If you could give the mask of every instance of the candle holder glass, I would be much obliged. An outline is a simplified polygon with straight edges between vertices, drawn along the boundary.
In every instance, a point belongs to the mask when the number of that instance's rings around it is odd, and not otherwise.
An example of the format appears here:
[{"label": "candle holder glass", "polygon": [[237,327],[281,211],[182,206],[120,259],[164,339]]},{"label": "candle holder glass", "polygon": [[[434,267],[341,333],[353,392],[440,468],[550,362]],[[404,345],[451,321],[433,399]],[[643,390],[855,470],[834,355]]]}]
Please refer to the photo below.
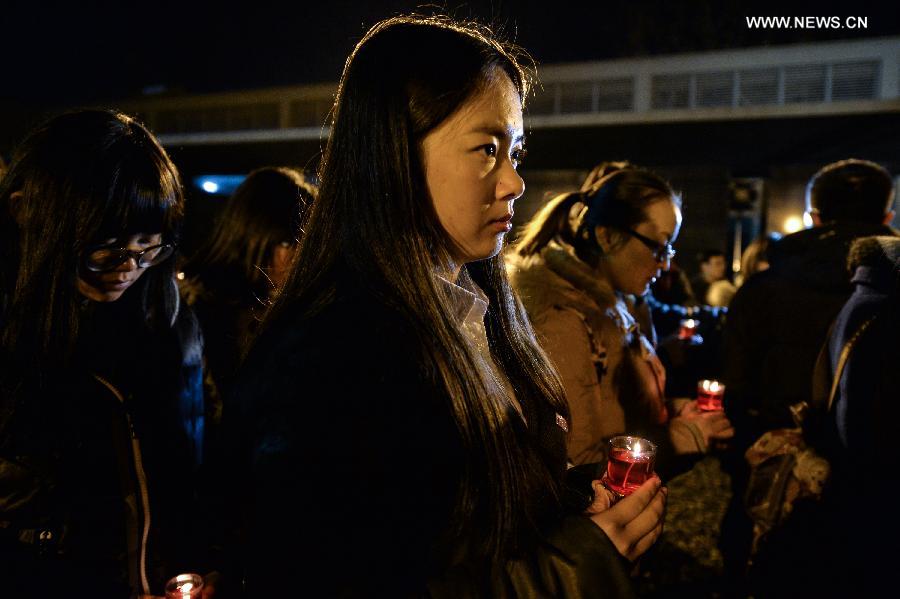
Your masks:
[{"label": "candle holder glass", "polygon": [[607,443],[607,470],[601,481],[606,487],[619,498],[629,495],[654,474],[656,453],[656,445],[649,440],[634,436],[624,436],[612,437]]},{"label": "candle holder glass", "polygon": [[725,385],[716,380],[699,380],[697,387],[697,407],[702,411],[715,411],[724,409],[723,400],[725,389]]},{"label": "candle holder glass", "polygon": [[192,573],[185,573],[172,578],[165,584],[165,595],[166,599],[200,599],[204,583],[203,577],[198,574]]},{"label": "candle holder glass", "polygon": [[678,338],[684,340],[689,340],[693,338],[697,331],[699,323],[696,319],[681,319],[679,329]]}]

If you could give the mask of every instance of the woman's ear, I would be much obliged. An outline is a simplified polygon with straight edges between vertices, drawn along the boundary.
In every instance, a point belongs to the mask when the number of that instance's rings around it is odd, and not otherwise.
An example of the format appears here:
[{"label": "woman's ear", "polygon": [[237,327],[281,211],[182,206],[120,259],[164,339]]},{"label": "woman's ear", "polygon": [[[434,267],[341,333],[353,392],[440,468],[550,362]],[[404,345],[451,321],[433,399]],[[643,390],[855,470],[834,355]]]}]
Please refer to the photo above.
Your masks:
[{"label": "woman's ear", "polygon": [[21,191],[14,191],[9,197],[8,208],[13,219],[21,229],[24,225],[24,193]]},{"label": "woman's ear", "polygon": [[594,231],[596,240],[605,254],[610,253],[613,245],[612,231],[608,228],[604,226],[596,226]]}]

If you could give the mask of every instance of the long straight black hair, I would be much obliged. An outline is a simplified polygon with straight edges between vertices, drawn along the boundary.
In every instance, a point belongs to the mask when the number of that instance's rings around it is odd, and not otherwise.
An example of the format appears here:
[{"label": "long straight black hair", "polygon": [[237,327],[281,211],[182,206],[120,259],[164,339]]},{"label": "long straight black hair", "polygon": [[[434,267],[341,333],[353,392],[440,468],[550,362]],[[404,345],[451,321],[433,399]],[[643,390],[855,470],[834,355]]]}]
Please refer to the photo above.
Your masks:
[{"label": "long straight black hair", "polygon": [[[516,546],[523,532],[534,531],[536,496],[556,497],[559,483],[544,464],[536,464],[511,426],[510,403],[502,389],[478,366],[475,351],[461,332],[435,275],[450,263],[452,240],[440,223],[427,189],[420,146],[425,136],[489,84],[496,72],[507,75],[524,101],[531,81],[514,50],[496,41],[485,28],[435,17],[404,16],[389,19],[374,26],[356,47],[346,63],[334,107],[332,130],[320,169],[321,190],[305,225],[293,271],[270,313],[269,326],[289,310],[311,315],[333,300],[335,269],[349,269],[358,282],[407,318],[417,335],[423,371],[437,372],[437,384],[444,387],[469,457],[458,496],[454,531],[475,554],[499,556]],[[465,266],[468,275],[485,291],[490,303],[486,324],[492,355],[509,378],[523,406],[549,403],[557,413],[569,417],[560,381],[536,342],[523,309],[510,288],[500,256]]]},{"label": "long straight black hair", "polygon": [[[84,301],[76,285],[86,250],[104,240],[142,233],[161,234],[164,242],[177,243],[184,208],[182,190],[176,168],[152,134],[140,123],[121,113],[103,110],[79,110],[54,117],[32,131],[15,151],[8,171],[0,183],[0,239],[4,256],[0,270],[0,347],[4,359],[17,363],[38,363],[45,372],[68,363],[78,340],[80,307]],[[147,270],[127,293],[140,295],[143,316],[149,327],[168,327],[173,323],[179,307],[178,293],[174,277],[175,260],[171,258]]]},{"label": "long straight black hair", "polygon": [[252,305],[269,297],[273,285],[265,274],[276,248],[280,243],[296,244],[302,215],[317,194],[317,187],[298,170],[287,167],[263,167],[250,173],[227,202],[215,224],[213,233],[189,260],[184,263],[183,271],[188,278],[197,278],[207,290],[217,295],[218,299]]}]

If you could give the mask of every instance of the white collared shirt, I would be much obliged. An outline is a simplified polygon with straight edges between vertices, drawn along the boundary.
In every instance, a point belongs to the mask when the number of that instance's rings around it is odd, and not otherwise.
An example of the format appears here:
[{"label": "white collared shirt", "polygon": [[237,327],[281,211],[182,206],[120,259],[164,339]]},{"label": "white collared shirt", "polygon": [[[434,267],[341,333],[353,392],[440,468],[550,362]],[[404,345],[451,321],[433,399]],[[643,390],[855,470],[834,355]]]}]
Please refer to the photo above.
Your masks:
[{"label": "white collared shirt", "polygon": [[524,420],[524,415],[511,384],[502,369],[498,367],[491,353],[484,322],[488,307],[488,298],[480,288],[466,274],[465,269],[461,269],[460,275],[457,284],[439,275],[435,275],[444,284],[450,298],[455,317],[463,333],[476,349],[478,355],[482,360],[482,367],[505,393],[510,403]]}]

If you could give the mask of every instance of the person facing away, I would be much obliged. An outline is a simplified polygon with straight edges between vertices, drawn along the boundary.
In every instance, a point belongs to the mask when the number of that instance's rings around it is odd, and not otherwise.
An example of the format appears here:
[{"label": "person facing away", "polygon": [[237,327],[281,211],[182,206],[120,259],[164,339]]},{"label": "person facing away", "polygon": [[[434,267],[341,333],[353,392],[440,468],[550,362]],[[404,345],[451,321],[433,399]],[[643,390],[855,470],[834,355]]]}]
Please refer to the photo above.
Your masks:
[{"label": "person facing away", "polygon": [[663,271],[650,288],[654,299],[663,304],[683,306],[692,306],[698,303],[695,298],[687,274],[672,260],[669,270]]},{"label": "person facing away", "polygon": [[17,149],[0,187],[0,238],[4,258],[0,272],[0,566],[4,590],[18,597],[94,594],[113,598],[163,592],[164,580],[181,572],[200,569],[194,523],[192,478],[202,458],[204,411],[201,383],[202,340],[194,317],[180,302],[174,274],[174,254],[185,206],[177,170],[159,143],[140,123],[122,113],[100,110],[83,110],[56,116],[34,130]]},{"label": "person facing away", "polygon": [[806,189],[806,204],[813,224],[812,228],[791,234],[770,245],[768,253],[769,268],[748,278],[740,288],[730,306],[725,332],[725,359],[726,407],[741,440],[737,446],[747,448],[763,431],[793,426],[789,405],[810,400],[813,367],[830,325],[853,289],[845,266],[850,245],[857,238],[875,235],[898,235],[888,224],[893,218],[893,185],[889,173],[879,165],[869,161],[850,159],[826,165],[811,178]]},{"label": "person facing away", "polygon": [[[853,244],[848,261],[855,290],[838,315],[828,343],[828,355],[832,379],[839,377],[837,391],[830,410],[830,446],[824,452],[832,466],[832,483],[824,498],[840,520],[842,548],[879,546],[884,538],[895,538],[900,531],[900,518],[893,509],[885,512],[861,509],[868,502],[875,504],[894,492],[893,481],[885,474],[894,468],[899,458],[894,425],[900,417],[897,399],[900,386],[900,284],[900,237],[881,236],[857,239]],[[883,572],[896,565],[889,551],[882,555],[851,555],[851,572],[861,572],[870,565]],[[886,581],[875,579],[862,582],[871,589],[886,589]],[[843,582],[848,590],[862,586],[854,575]],[[842,355],[851,339],[853,344],[842,370],[838,373]]]},{"label": "person facing away", "polygon": [[736,282],[738,287],[745,281],[754,274],[768,269],[770,267],[768,253],[771,245],[781,239],[781,234],[776,232],[772,232],[755,238],[744,250],[741,259],[741,268],[736,278]]},{"label": "person facing away", "polygon": [[265,167],[251,172],[228,201],[217,221],[212,234],[183,267],[185,278],[181,286],[185,299],[195,312],[202,328],[207,349],[205,353],[207,372],[218,395],[224,395],[248,340],[256,328],[263,311],[285,280],[296,246],[301,217],[317,193],[316,187],[299,171],[286,167]]},{"label": "person facing away", "polygon": [[830,463],[831,472],[819,502],[797,503],[788,520],[771,532],[763,553],[755,557],[751,574],[752,588],[759,596],[816,594],[828,596],[879,595],[892,585],[884,576],[867,576],[866,572],[885,572],[896,566],[894,552],[871,550],[900,533],[900,518],[893,509],[874,508],[894,493],[894,484],[889,474],[897,463],[896,424],[900,415],[897,399],[900,386],[900,276],[900,236],[861,237],[853,242],[847,260],[854,290],[839,312],[815,369],[822,395],[828,396],[833,385],[835,393],[829,406],[822,406],[805,425],[807,441]]},{"label": "person facing away", "polygon": [[630,596],[632,592],[623,558],[633,559],[647,550],[659,534],[665,497],[657,478],[606,510],[610,497],[599,492],[590,514],[566,502],[564,441],[568,410],[559,380],[537,344],[498,256],[524,183],[516,170],[524,155],[522,105],[530,81],[513,52],[480,27],[443,18],[409,16],[382,20],[363,37],[346,63],[335,102],[333,125],[320,170],[321,189],[300,239],[292,271],[250,351],[223,417],[235,445],[242,448],[250,478],[236,486],[247,491],[245,591],[254,597],[293,586],[310,593],[349,596],[505,597],[510,596]]},{"label": "person facing away", "polygon": [[667,406],[664,369],[650,340],[653,331],[643,331],[633,311],[634,297],[646,294],[652,281],[668,268],[674,253],[673,245],[681,226],[680,200],[668,183],[647,170],[625,163],[605,163],[594,169],[582,191],[554,197],[526,226],[507,262],[511,282],[521,298],[545,351],[560,373],[572,415],[571,432],[567,440],[569,458],[575,465],[605,460],[605,440],[620,433],[644,436],[659,444],[659,467],[669,474],[686,469],[695,458],[706,451],[712,439],[728,438],[731,426],[721,412],[700,413],[694,401],[683,400]]}]

